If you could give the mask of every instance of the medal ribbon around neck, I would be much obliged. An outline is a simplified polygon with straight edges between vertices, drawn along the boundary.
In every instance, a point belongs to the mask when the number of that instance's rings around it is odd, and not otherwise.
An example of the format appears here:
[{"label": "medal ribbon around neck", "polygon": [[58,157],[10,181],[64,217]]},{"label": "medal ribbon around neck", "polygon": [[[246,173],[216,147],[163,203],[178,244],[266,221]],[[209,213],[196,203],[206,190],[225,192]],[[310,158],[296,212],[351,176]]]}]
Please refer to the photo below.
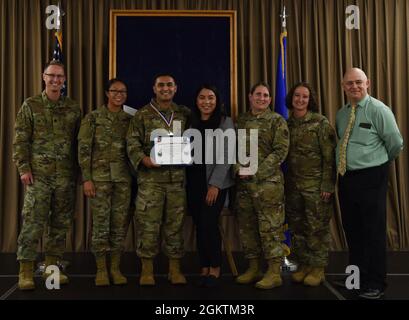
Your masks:
[{"label": "medal ribbon around neck", "polygon": [[174,111],[172,111],[171,115],[169,120],[164,116],[162,112],[157,109],[152,103],[151,101],[150,104],[150,105],[156,112],[166,124],[168,127],[170,132],[171,132],[170,129],[171,128],[174,116]]}]

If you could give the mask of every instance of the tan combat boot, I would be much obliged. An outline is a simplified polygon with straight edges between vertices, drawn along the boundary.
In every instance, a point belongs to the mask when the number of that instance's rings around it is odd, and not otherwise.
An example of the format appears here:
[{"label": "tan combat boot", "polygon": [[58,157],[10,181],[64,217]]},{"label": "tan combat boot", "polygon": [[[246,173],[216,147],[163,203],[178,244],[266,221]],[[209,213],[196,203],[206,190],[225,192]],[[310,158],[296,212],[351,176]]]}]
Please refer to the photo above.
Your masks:
[{"label": "tan combat boot", "polygon": [[36,287],[35,286],[33,278],[33,266],[34,262],[32,261],[20,261],[19,264],[20,264],[19,277],[18,286],[20,290],[32,290]]},{"label": "tan combat boot", "polygon": [[313,267],[310,273],[305,277],[304,281],[304,285],[311,286],[318,286],[325,280],[324,267]]},{"label": "tan combat boot", "polygon": [[[46,270],[48,266],[53,265],[58,267],[57,262],[58,257],[56,256],[52,256],[46,255],[45,260],[44,272],[42,276],[45,281],[52,273],[47,273]],[[67,284],[69,281],[68,277],[60,270],[59,276],[59,280],[60,284]]]},{"label": "tan combat boot", "polygon": [[95,285],[98,286],[108,286],[111,284],[110,283],[107,270],[106,261],[106,254],[102,255],[96,256],[96,261],[97,271],[95,279]]},{"label": "tan combat boot", "polygon": [[178,259],[170,259],[169,262],[169,267],[168,280],[173,284],[186,284],[187,282],[185,276],[181,273],[180,266],[180,260]]},{"label": "tan combat boot", "polygon": [[276,287],[282,286],[281,269],[280,271],[281,265],[281,261],[277,259],[271,259],[269,260],[268,261],[268,268],[262,279],[255,284],[255,287],[261,289],[270,289]]},{"label": "tan combat boot", "polygon": [[241,275],[237,277],[235,281],[240,284],[248,284],[259,280],[263,277],[261,270],[260,262],[258,258],[253,258],[255,259],[249,259],[249,266],[247,270]]},{"label": "tan combat boot", "polygon": [[113,252],[111,255],[110,275],[111,275],[114,284],[117,285],[123,285],[127,283],[127,279],[121,272],[119,266],[120,268],[120,261],[121,253],[119,252]]},{"label": "tan combat boot", "polygon": [[292,281],[298,283],[299,283],[303,282],[306,276],[311,272],[312,268],[312,267],[305,265],[300,265],[300,266],[296,272],[292,273]]},{"label": "tan combat boot", "polygon": [[149,259],[143,258],[141,259],[142,265],[142,269],[140,278],[139,282],[141,286],[151,286],[155,285],[155,281],[153,273],[153,259]]}]

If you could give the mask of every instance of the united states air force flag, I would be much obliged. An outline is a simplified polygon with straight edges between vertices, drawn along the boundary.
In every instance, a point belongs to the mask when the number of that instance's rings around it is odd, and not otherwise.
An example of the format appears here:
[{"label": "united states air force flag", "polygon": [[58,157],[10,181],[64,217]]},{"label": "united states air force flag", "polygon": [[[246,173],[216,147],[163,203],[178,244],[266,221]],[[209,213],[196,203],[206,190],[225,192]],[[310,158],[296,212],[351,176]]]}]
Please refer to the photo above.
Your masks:
[{"label": "united states air force flag", "polygon": [[287,32],[285,29],[280,35],[280,49],[277,66],[276,85],[275,107],[275,111],[284,117],[284,119],[288,119],[288,111],[285,103],[286,97],[286,48]]},{"label": "united states air force flag", "polygon": [[[286,48],[287,32],[284,27],[280,35],[280,49],[278,58],[276,80],[276,84],[275,107],[275,112],[281,115],[284,119],[288,119],[288,110],[285,103],[287,91],[286,93]],[[285,240],[284,242],[289,248],[291,244],[291,237],[289,229],[287,223],[285,226]],[[282,168],[285,173],[286,170],[286,165],[287,164],[283,163]]]}]

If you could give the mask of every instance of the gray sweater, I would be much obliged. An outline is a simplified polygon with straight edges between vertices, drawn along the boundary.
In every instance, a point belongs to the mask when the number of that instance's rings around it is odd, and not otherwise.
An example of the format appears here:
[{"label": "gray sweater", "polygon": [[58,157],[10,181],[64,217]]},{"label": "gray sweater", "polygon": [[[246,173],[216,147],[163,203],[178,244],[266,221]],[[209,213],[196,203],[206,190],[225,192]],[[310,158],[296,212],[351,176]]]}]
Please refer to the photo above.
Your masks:
[{"label": "gray sweater", "polygon": [[[206,175],[208,184],[218,187],[220,189],[225,189],[230,187],[234,185],[234,181],[232,173],[232,166],[228,162],[228,155],[230,150],[230,154],[234,155],[236,146],[236,140],[231,140],[228,144],[226,138],[223,146],[217,143],[214,143],[213,148],[213,164],[206,164]],[[228,129],[232,129],[234,132],[234,125],[232,120],[230,117],[226,117],[224,121],[223,120],[219,127],[224,133]],[[223,153],[224,159],[223,164],[217,164],[216,161],[217,156],[221,156]],[[212,151],[210,150],[206,149],[206,154]]]}]

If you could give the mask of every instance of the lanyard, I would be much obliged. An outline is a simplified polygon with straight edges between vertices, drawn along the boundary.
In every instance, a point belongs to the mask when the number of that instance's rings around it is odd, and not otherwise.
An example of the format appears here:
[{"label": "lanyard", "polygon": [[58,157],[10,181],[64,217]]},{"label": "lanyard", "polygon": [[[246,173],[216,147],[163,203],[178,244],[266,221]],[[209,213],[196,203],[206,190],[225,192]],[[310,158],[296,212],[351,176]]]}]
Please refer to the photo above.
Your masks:
[{"label": "lanyard", "polygon": [[165,117],[163,113],[158,110],[152,103],[151,101],[150,104],[151,108],[153,108],[156,112],[166,124],[168,126],[169,130],[169,134],[172,135],[174,135],[173,134],[170,129],[171,128],[174,116],[174,111],[172,111],[171,115],[169,120]]}]

